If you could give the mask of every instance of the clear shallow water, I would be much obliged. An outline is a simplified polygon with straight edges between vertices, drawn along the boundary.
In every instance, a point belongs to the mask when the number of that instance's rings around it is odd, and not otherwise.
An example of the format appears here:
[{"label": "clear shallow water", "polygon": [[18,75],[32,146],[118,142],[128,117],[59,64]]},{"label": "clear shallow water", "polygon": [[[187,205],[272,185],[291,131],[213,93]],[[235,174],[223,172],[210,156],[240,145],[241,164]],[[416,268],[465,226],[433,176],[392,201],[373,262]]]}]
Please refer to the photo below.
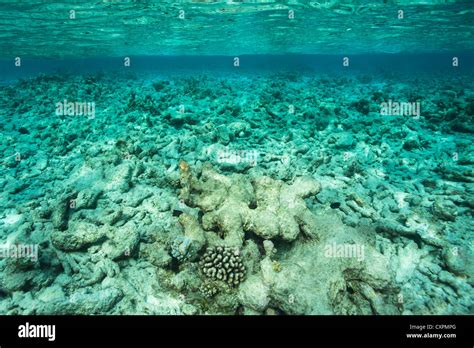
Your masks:
[{"label": "clear shallow water", "polygon": [[[396,314],[472,314],[473,282],[474,112],[472,6],[460,1],[389,1],[253,2],[117,2],[75,3],[76,19],[67,19],[71,5],[35,2],[0,2],[0,222],[0,264],[0,313],[13,314]],[[208,264],[218,254],[231,259],[234,265]],[[403,23],[395,18],[399,7],[404,9]],[[288,10],[295,8],[295,19],[288,22]],[[14,255],[20,245],[28,255]],[[176,17],[183,8],[186,20]]]},{"label": "clear shallow water", "polygon": [[[14,60],[0,60],[0,71],[2,78],[0,82],[4,84],[22,78],[26,78],[48,73],[79,74],[88,74],[101,72],[112,74],[185,74],[192,75],[198,73],[241,75],[267,74],[283,72],[293,72],[310,75],[322,74],[377,74],[398,75],[402,78],[407,75],[424,75],[428,74],[448,76],[458,76],[472,73],[474,66],[474,53],[467,51],[461,51],[452,53],[394,54],[336,55],[245,55],[239,56],[239,67],[234,66],[234,56],[130,56],[130,66],[124,67],[124,58],[116,57],[78,58],[52,59],[28,58],[22,59],[22,67],[17,67]],[[349,58],[349,67],[344,66],[344,57]],[[453,57],[458,58],[458,66],[453,67]]]},{"label": "clear shallow water", "polygon": [[[474,12],[471,1],[430,1],[426,0],[404,1],[380,0],[360,1],[331,0],[318,2],[308,1],[179,1],[116,1],[61,3],[49,3],[38,1],[1,1],[0,6],[0,56],[5,57],[19,56],[28,57],[71,57],[149,55],[230,55],[253,54],[343,54],[456,51],[473,49],[473,34]],[[75,19],[69,19],[71,9],[75,11]],[[294,11],[294,18],[290,20],[288,11]],[[399,10],[403,10],[403,19],[399,19]]]}]

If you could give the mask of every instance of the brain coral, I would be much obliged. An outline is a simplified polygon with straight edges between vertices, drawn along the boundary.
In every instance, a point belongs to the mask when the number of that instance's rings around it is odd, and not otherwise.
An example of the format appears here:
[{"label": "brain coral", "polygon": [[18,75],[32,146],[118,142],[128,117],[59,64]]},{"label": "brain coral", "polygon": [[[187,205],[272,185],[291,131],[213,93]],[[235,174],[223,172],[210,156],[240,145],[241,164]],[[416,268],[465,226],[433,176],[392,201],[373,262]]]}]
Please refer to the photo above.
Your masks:
[{"label": "brain coral", "polygon": [[207,249],[200,262],[200,266],[203,273],[208,277],[216,280],[220,280],[225,282],[232,286],[238,285],[245,277],[246,271],[241,259],[239,249],[234,248],[219,246],[217,247],[212,247]]}]

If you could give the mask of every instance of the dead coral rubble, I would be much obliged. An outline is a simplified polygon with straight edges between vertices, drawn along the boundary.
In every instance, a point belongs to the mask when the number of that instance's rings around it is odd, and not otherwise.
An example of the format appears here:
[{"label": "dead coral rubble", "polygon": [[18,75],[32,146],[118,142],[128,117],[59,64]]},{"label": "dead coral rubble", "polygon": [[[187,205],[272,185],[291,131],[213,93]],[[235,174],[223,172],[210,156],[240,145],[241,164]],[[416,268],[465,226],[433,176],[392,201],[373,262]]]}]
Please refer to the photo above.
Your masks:
[{"label": "dead coral rubble", "polygon": [[209,245],[214,246],[223,244],[227,246],[241,247],[244,239],[244,232],[252,232],[265,239],[279,238],[289,241],[294,241],[302,230],[309,237],[318,238],[314,233],[316,222],[313,215],[306,205],[304,199],[317,194],[321,189],[319,182],[309,177],[296,178],[293,184],[289,185],[282,181],[263,176],[251,181],[246,176],[239,174],[225,176],[214,171],[210,165],[204,165],[199,178],[192,173],[188,166],[182,165],[181,170],[181,199],[191,207],[199,207],[204,214],[202,218],[202,226],[205,231],[214,231],[205,235]]}]

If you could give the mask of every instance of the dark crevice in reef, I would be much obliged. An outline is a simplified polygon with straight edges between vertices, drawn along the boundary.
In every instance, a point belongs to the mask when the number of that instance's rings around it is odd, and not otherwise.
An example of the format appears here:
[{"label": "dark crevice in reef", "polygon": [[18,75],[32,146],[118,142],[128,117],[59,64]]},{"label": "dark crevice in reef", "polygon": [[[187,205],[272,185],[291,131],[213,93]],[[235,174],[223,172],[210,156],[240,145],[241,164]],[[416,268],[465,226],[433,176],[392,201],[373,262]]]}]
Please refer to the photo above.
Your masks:
[{"label": "dark crevice in reef", "polygon": [[173,218],[174,217],[179,217],[182,213],[183,215],[183,211],[175,209],[172,211]]},{"label": "dark crevice in reef", "polygon": [[290,251],[292,247],[294,242],[291,242],[280,239],[273,239],[272,241],[276,250],[276,258],[279,258],[284,255],[289,251]]},{"label": "dark crevice in reef", "polygon": [[204,214],[202,211],[199,211],[198,214],[198,221],[201,226],[202,226],[202,221]]},{"label": "dark crevice in reef", "polygon": [[263,243],[263,242],[265,239],[257,235],[252,231],[245,231],[244,234],[244,241],[251,240],[256,243],[257,247],[258,246],[261,253],[264,254]]},{"label": "dark crevice in reef", "polygon": [[257,207],[257,203],[255,201],[251,201],[253,202],[250,202],[248,206],[249,208],[250,209],[255,210]]},{"label": "dark crevice in reef", "polygon": [[179,268],[180,264],[179,261],[174,258],[172,258],[170,262],[169,267],[172,272],[178,274],[180,270]]}]

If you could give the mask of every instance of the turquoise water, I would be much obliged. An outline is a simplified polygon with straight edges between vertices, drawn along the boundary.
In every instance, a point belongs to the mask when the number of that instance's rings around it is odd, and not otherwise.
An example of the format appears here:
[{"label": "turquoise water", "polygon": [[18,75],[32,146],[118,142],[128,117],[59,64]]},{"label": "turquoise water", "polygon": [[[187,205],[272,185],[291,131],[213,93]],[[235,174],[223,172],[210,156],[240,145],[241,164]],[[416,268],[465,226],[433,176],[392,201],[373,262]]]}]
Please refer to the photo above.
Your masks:
[{"label": "turquoise water", "polygon": [[395,0],[257,1],[114,1],[82,2],[0,1],[0,274],[0,314],[41,314],[290,315],[311,314],[350,315],[473,314],[473,193],[474,71],[473,5],[464,1]]}]

